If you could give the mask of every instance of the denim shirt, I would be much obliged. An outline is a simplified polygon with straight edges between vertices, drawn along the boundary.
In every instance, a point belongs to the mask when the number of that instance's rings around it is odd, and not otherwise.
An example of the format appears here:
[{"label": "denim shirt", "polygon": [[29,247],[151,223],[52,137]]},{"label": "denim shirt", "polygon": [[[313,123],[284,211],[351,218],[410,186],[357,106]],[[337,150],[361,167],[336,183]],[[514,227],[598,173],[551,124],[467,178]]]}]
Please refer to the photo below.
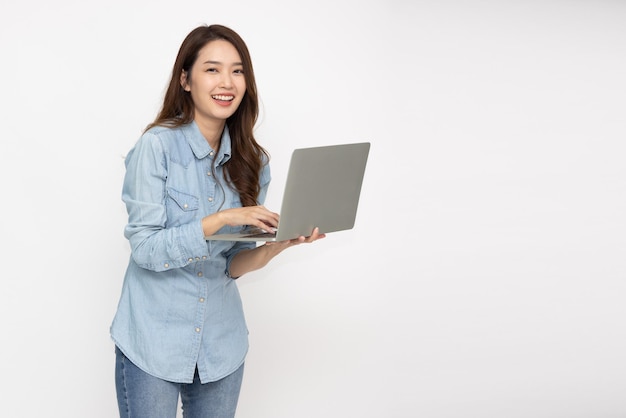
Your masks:
[{"label": "denim shirt", "polygon": [[[126,157],[126,172],[122,193],[128,214],[128,222],[123,233],[130,243],[131,255],[124,279],[117,310],[110,329],[113,341],[132,362],[147,373],[170,382],[191,383],[197,366],[201,382],[217,381],[235,371],[243,362],[248,350],[248,332],[236,282],[229,275],[230,260],[241,250],[254,247],[255,243],[238,243],[226,241],[205,241],[201,222],[202,218],[217,211],[241,206],[238,193],[227,185],[224,179],[223,164],[231,157],[231,142],[227,127],[222,136],[219,152],[212,150],[194,122],[177,128],[155,127],[143,134]],[[265,163],[261,174],[259,204],[263,204],[270,180],[269,164]],[[221,232],[233,232],[236,228],[226,226]]]}]

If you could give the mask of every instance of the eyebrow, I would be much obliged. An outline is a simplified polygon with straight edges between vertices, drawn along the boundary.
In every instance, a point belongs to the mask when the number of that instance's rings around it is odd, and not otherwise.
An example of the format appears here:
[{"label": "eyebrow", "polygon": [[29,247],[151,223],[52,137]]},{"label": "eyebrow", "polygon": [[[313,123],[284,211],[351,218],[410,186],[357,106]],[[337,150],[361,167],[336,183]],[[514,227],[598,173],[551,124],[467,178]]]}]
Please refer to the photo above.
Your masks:
[{"label": "eyebrow", "polygon": [[[223,63],[219,61],[207,60],[209,61],[205,61],[204,64],[208,64],[223,65]],[[243,66],[243,63],[241,62],[235,62],[231,64],[234,66]]]}]

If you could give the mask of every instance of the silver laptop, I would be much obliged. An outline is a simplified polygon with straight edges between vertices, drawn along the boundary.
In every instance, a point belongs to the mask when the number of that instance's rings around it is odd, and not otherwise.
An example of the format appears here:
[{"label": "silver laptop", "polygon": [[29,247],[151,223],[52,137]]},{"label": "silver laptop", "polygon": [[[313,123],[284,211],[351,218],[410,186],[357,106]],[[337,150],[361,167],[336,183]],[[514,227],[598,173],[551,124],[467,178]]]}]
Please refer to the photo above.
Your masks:
[{"label": "silver laptop", "polygon": [[356,143],[296,149],[292,154],[283,195],[279,224],[276,231],[266,231],[250,227],[242,227],[241,233],[217,234],[205,237],[206,240],[252,241],[282,241],[310,235],[315,227],[319,228],[321,234],[352,229],[355,222],[360,193],[370,146],[369,142]]}]

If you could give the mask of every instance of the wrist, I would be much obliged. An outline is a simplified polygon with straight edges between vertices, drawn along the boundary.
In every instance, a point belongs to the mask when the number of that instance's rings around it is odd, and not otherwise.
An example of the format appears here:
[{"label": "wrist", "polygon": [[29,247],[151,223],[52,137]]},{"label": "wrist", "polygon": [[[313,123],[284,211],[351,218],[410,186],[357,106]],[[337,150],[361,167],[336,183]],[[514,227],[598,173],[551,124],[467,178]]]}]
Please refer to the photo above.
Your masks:
[{"label": "wrist", "polygon": [[217,212],[202,218],[201,222],[203,231],[205,235],[211,235],[215,233],[220,229],[226,224],[223,216],[221,212]]}]

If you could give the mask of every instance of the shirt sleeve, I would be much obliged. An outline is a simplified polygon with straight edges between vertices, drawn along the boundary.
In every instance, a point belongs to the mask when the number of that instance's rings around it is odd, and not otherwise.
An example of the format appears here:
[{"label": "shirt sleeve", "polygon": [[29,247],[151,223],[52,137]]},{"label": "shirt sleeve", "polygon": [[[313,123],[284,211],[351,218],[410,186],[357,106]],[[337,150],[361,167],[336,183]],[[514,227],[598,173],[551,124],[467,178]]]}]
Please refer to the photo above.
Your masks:
[{"label": "shirt sleeve", "polygon": [[122,199],[126,205],[128,214],[128,223],[124,232],[125,237],[129,240],[133,259],[140,267],[155,271],[162,271],[183,267],[198,257],[208,257],[208,250],[204,237],[200,220],[166,229],[167,214],[165,205],[166,195],[167,165],[163,145],[155,134],[145,133],[125,158],[126,172],[123,185]]}]

